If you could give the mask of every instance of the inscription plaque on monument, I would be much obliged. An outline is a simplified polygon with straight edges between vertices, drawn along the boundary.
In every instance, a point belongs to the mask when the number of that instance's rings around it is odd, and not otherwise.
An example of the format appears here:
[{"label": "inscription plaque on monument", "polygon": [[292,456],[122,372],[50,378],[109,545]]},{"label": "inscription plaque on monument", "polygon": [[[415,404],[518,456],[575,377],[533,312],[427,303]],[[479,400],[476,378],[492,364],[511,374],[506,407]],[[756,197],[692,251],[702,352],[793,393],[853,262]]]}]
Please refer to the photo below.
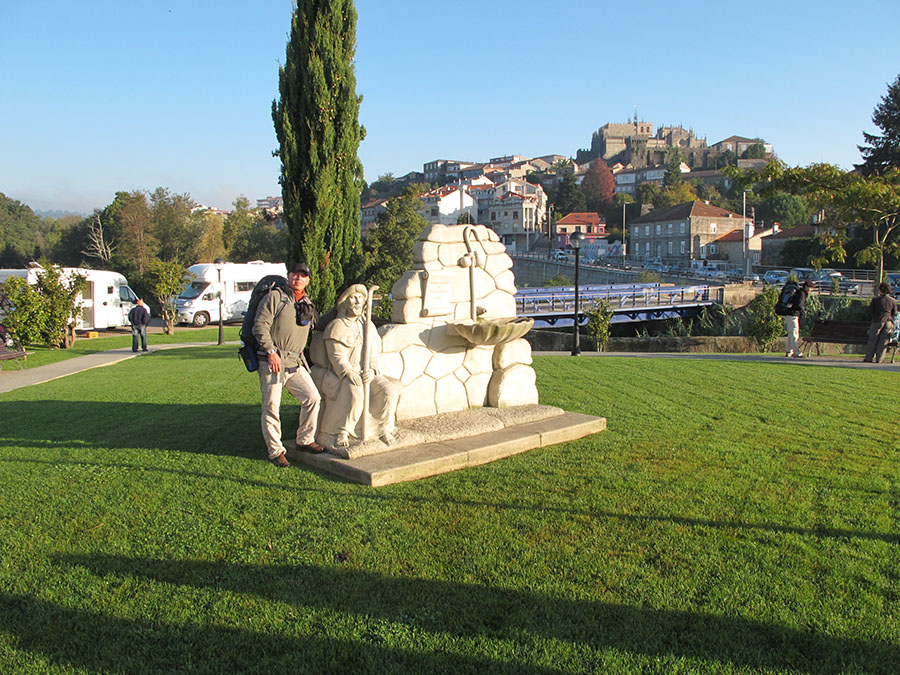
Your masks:
[{"label": "inscription plaque on monument", "polygon": [[445,271],[425,272],[425,278],[422,315],[428,317],[449,315],[453,313],[452,291],[452,273]]}]

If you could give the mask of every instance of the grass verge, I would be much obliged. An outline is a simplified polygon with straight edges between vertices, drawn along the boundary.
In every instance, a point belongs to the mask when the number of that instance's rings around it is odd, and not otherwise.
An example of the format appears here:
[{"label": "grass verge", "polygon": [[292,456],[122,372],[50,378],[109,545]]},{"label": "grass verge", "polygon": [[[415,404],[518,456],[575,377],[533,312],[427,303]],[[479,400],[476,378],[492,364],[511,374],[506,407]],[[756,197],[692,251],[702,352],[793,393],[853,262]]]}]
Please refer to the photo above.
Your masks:
[{"label": "grass verge", "polygon": [[[376,490],[340,482],[304,469],[279,470],[262,460],[256,378],[244,371],[230,346],[165,351],[0,396],[0,672],[332,672],[776,672],[790,673],[895,672],[900,661],[900,450],[894,425],[900,414],[894,373],[775,364],[693,360],[536,358],[542,402],[608,418],[609,431],[586,439],[530,452],[477,468]],[[297,408],[286,404],[283,418],[292,421]]]}]

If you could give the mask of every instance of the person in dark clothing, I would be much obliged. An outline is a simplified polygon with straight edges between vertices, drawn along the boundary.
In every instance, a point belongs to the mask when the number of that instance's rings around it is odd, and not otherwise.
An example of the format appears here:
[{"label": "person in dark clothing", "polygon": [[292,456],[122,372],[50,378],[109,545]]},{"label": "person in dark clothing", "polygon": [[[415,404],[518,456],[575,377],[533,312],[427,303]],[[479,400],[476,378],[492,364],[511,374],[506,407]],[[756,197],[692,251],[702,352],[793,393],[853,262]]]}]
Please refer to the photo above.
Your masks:
[{"label": "person in dark clothing", "polygon": [[148,352],[147,341],[147,327],[150,322],[150,313],[142,299],[137,299],[137,305],[129,312],[128,319],[132,328],[132,352],[138,352],[138,337],[140,336],[141,347],[144,352]]},{"label": "person in dark clothing", "polygon": [[812,287],[811,281],[805,281],[802,286],[798,287],[790,301],[790,308],[784,316],[785,329],[787,334],[786,351],[786,357],[803,358],[799,343],[799,320],[803,313],[809,291]]},{"label": "person in dark clothing", "polygon": [[868,332],[867,352],[864,361],[877,363],[881,362],[884,355],[887,343],[893,331],[898,307],[896,300],[890,294],[890,286],[883,281],[879,286],[879,295],[872,299],[870,303],[871,321]]}]

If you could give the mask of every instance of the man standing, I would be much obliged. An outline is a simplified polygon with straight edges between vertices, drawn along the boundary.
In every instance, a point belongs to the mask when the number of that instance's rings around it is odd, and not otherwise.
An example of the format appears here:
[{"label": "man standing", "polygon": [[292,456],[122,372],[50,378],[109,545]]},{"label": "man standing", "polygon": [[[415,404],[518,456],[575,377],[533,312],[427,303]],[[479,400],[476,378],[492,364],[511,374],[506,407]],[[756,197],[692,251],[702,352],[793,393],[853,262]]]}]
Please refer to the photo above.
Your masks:
[{"label": "man standing", "polygon": [[879,363],[883,358],[887,342],[892,334],[898,306],[896,301],[890,294],[890,286],[883,281],[879,286],[879,295],[872,299],[870,305],[871,321],[868,333],[867,353],[864,361]]},{"label": "man standing", "polygon": [[279,467],[289,467],[281,437],[280,407],[282,391],[285,387],[300,404],[299,421],[296,437],[297,450],[318,453],[324,451],[324,447],[314,442],[320,404],[320,395],[313,382],[303,352],[308,340],[310,329],[317,317],[316,310],[305,294],[310,280],[310,269],[305,263],[295,263],[290,268],[287,279],[291,297],[276,287],[260,302],[252,331],[260,346],[260,362],[259,373],[262,398],[261,424],[269,461]]},{"label": "man standing", "polygon": [[803,285],[798,287],[795,282],[789,280],[782,289],[776,308],[776,312],[783,315],[787,335],[786,348],[786,357],[803,358],[799,343],[799,320],[803,313],[807,297],[812,285],[811,281],[806,281]]},{"label": "man standing", "polygon": [[132,331],[132,352],[138,352],[138,337],[140,336],[141,347],[142,351],[147,352],[147,327],[150,321],[150,314],[148,309],[142,299],[137,299],[137,305],[128,313],[128,319],[131,325]]}]

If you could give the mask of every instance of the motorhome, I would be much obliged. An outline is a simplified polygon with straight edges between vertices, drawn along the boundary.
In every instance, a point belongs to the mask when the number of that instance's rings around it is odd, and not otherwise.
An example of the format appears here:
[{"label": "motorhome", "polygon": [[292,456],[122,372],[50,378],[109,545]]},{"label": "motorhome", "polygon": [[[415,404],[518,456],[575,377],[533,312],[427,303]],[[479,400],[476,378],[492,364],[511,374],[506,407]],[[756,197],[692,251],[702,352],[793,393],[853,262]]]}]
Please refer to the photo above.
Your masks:
[{"label": "motorhome", "polygon": [[222,263],[219,267],[215,264],[204,263],[192,265],[188,269],[189,274],[193,275],[191,282],[176,299],[175,306],[179,322],[201,327],[219,320],[219,296],[221,292],[222,321],[240,321],[247,309],[252,291],[258,281],[268,275],[287,276],[285,263],[267,263],[259,260],[247,263]]},{"label": "motorhome", "polygon": [[[76,300],[80,305],[79,315],[75,317],[75,328],[79,330],[90,330],[112,328],[128,325],[127,315],[137,302],[137,296],[128,285],[128,281],[123,275],[111,271],[64,267],[59,270],[65,278],[70,279],[77,275],[83,276],[86,280],[85,289]],[[0,285],[12,277],[24,278],[31,285],[37,284],[38,276],[45,270],[38,264],[34,263],[23,269],[0,269]]]}]

